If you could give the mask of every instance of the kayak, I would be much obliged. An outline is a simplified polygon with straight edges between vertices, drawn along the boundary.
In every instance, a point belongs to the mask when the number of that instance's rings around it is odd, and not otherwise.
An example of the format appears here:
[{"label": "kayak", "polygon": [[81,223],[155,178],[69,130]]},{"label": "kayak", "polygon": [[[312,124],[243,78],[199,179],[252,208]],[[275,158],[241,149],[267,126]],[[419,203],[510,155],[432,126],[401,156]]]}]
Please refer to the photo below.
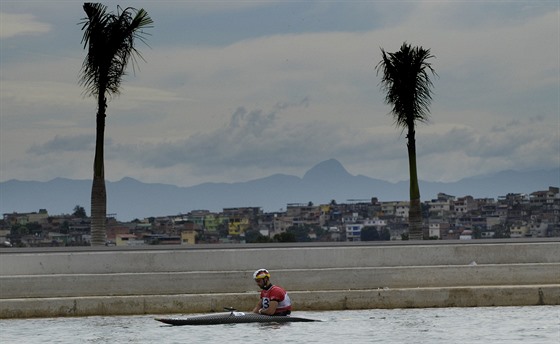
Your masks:
[{"label": "kayak", "polygon": [[308,322],[321,321],[319,320],[288,316],[276,316],[262,315],[254,313],[246,313],[234,311],[226,313],[220,313],[200,315],[196,315],[184,317],[164,318],[156,318],[156,320],[166,324],[177,326],[190,325],[213,325],[222,324],[245,323],[277,323],[300,322]]}]

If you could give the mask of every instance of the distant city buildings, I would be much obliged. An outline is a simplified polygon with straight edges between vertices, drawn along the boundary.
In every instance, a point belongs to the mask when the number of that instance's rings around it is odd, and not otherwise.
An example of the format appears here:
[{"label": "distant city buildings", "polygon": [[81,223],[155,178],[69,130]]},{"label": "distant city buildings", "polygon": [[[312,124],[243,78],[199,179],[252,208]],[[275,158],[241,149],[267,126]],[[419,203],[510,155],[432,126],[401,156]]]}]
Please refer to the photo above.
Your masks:
[{"label": "distant city buildings", "polygon": [[[206,210],[194,210],[185,214],[151,217],[129,222],[118,222],[114,214],[109,214],[107,220],[107,245],[119,246],[212,243],[243,242],[401,240],[407,238],[409,203],[402,201],[380,202],[376,197],[369,200],[350,200],[346,203],[338,204],[334,201],[328,204],[315,205],[311,203],[297,204],[287,204],[286,211],[265,213],[258,207],[226,208],[217,213]],[[495,198],[476,199],[470,196],[458,197],[441,193],[434,199],[422,203],[425,236],[435,240],[462,239],[541,237],[560,237],[560,195],[558,186],[528,194],[510,194]],[[45,208],[36,213],[6,213],[0,223],[0,242],[7,246],[71,246],[90,245],[90,219],[80,212],[70,215],[49,215]]]}]

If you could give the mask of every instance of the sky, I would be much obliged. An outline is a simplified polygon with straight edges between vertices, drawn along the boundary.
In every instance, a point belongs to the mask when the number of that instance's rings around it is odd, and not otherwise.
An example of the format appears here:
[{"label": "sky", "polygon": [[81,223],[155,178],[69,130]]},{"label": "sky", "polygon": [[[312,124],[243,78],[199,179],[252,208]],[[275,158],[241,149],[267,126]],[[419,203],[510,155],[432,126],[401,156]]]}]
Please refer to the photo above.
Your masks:
[{"label": "sky", "polygon": [[[394,125],[375,67],[381,59],[381,50],[396,52],[404,42],[429,49],[434,56],[430,61],[436,73],[429,122],[417,127],[418,176],[421,180],[451,182],[472,176],[510,170],[554,169],[560,167],[560,4],[559,0],[503,1],[249,1],[103,1],[111,12],[130,6],[147,10],[155,25],[147,30],[147,45],[137,42],[143,59],[124,76],[120,95],[109,100],[105,136],[105,178],[113,182],[129,176],[144,182],[190,186],[208,182],[244,182],[278,173],[302,176],[315,165],[330,158],[340,161],[349,173],[395,182],[409,179],[406,134]],[[91,179],[95,138],[96,98],[87,96],[79,82],[81,66],[85,57],[80,22],[85,16],[81,1],[0,0],[0,182],[12,179],[46,181],[56,178]]]}]

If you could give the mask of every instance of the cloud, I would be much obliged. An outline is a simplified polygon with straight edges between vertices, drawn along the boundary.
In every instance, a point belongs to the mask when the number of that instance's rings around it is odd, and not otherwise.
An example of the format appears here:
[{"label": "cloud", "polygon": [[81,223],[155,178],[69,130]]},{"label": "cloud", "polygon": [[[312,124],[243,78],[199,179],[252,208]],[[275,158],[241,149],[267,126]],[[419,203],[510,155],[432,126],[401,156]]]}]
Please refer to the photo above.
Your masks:
[{"label": "cloud", "polygon": [[[435,82],[430,124],[418,127],[419,176],[426,180],[457,180],[465,176],[508,169],[558,166],[558,7],[535,2],[478,3],[441,1],[437,2],[362,2],[347,4],[305,2],[304,9],[291,2],[281,3],[243,2],[247,8],[228,8],[224,2],[214,2],[211,7],[192,2],[165,2],[147,11],[157,20],[149,47],[139,47],[147,63],[140,62],[140,71],[125,78],[122,95],[109,102],[106,132],[106,167],[109,180],[130,176],[146,181],[191,185],[198,182],[247,180],[280,172],[301,175],[316,163],[331,158],[339,159],[350,172],[393,181],[408,179],[406,141],[388,113],[374,68],[380,57],[380,47],[393,52],[405,41],[431,48],[436,58],[433,65],[440,76]],[[23,175],[40,176],[47,171],[55,176],[70,176],[67,170],[44,165],[53,160],[63,167],[65,159],[80,156],[85,177],[89,177],[93,151],[92,134],[95,130],[95,99],[83,97],[77,79],[84,53],[79,43],[79,28],[74,24],[84,14],[78,6],[73,13],[74,22],[52,27],[62,34],[71,24],[76,37],[71,50],[43,50],[30,61],[25,39],[15,50],[12,59],[2,64],[1,99],[2,178]],[[182,11],[189,6],[200,6],[197,19]],[[210,40],[205,29],[211,28],[218,39]],[[29,168],[31,162],[41,163],[40,169]],[[74,165],[73,176],[82,172]],[[117,2],[110,2],[109,9],[115,9]],[[361,9],[354,17],[354,4]],[[355,16],[360,18],[358,26],[353,25]],[[373,18],[370,26],[364,18]],[[250,19],[257,13],[263,16]]]},{"label": "cloud", "polygon": [[0,39],[5,39],[25,35],[39,35],[51,31],[52,25],[38,21],[35,15],[29,14],[16,14],[0,12]]},{"label": "cloud", "polygon": [[179,165],[188,165],[193,164],[202,170],[206,168],[214,168],[219,165],[238,166],[246,166],[248,160],[254,160],[256,164],[269,160],[270,155],[291,145],[294,134],[293,128],[287,128],[278,123],[278,116],[288,112],[307,107],[309,101],[305,98],[295,103],[277,103],[269,110],[258,109],[248,110],[242,106],[238,107],[231,115],[228,124],[207,133],[196,133],[182,140],[166,141],[158,143],[122,144],[115,145],[113,154],[123,157],[132,163],[147,167],[159,167],[164,168]]},{"label": "cloud", "polygon": [[93,152],[95,145],[95,135],[89,135],[61,136],[57,135],[52,139],[43,144],[34,144],[29,148],[27,152],[37,155],[55,154],[59,154],[62,152],[78,152],[82,151]]},{"label": "cloud", "polygon": [[486,129],[464,125],[443,124],[435,124],[422,129],[418,134],[417,144],[418,162],[421,179],[430,180],[434,174],[439,176],[435,180],[444,181],[455,181],[468,176],[489,173],[508,169],[517,170],[530,170],[554,168],[560,166],[560,156],[558,152],[559,136],[553,134],[547,124],[551,120],[528,118],[524,120],[513,120],[501,126],[497,126]]}]

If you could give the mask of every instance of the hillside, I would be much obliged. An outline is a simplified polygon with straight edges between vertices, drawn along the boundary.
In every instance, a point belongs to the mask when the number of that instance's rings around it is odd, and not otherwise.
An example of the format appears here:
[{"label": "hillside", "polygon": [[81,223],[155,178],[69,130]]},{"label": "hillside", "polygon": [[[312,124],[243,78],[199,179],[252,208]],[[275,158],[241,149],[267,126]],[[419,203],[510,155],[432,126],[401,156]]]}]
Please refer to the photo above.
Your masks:
[{"label": "hillside", "polygon": [[[375,196],[381,201],[408,200],[408,181],[393,183],[361,175],[351,175],[337,160],[331,159],[316,165],[306,172],[302,178],[290,175],[278,174],[246,182],[232,183],[206,183],[189,187],[179,187],[174,185],[146,183],[130,178],[124,178],[115,182],[107,181],[108,204],[107,213],[116,215],[119,220],[126,221],[138,218],[186,213],[196,209],[205,209],[213,211],[220,211],[224,208],[249,206],[262,207],[265,212],[279,211],[286,208],[287,203],[328,203],[332,200],[343,203],[350,199],[361,199],[368,200]],[[57,178],[47,182],[10,180],[0,183],[0,209],[1,213],[22,212],[36,212],[43,207],[51,214],[60,214],[71,213],[76,205],[84,206],[89,216],[91,181]],[[495,198],[511,193],[529,193],[560,185],[560,169],[527,172],[505,171],[494,174],[463,179],[452,183],[439,183],[420,181],[420,188],[423,201],[435,198],[441,192],[459,197],[469,195],[477,198],[484,197]]]}]

